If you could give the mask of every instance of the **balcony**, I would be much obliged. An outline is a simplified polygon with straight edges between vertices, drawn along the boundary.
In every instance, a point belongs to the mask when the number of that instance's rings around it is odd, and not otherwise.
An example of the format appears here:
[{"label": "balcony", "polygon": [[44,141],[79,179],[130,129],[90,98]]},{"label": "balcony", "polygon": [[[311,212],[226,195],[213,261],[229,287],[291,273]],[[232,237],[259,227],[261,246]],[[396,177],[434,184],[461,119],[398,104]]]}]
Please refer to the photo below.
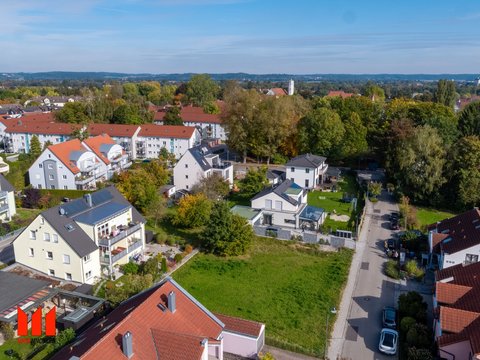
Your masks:
[{"label": "balcony", "polygon": [[137,148],[143,148],[145,147],[145,143],[143,142],[137,142],[136,144]]},{"label": "balcony", "polygon": [[130,161],[126,163],[122,166],[122,169],[124,169],[128,168],[132,166],[132,162]]},{"label": "balcony", "polygon": [[113,232],[108,235],[99,236],[99,242],[98,240],[99,245],[109,247],[121,240],[141,229],[141,224],[136,224],[132,226],[126,225],[122,225],[118,227],[119,233],[115,235],[114,234]]},{"label": "balcony", "polygon": [[2,213],[9,210],[9,208],[8,203],[4,204],[0,204],[0,213]]},{"label": "balcony", "polygon": [[124,154],[119,154],[121,155],[118,155],[111,159],[110,160],[111,163],[117,163],[125,159],[128,159],[128,155]]},{"label": "balcony", "polygon": [[223,170],[228,168],[233,165],[230,163],[232,162],[219,162],[221,163],[213,164],[212,167],[214,169],[221,169]]},{"label": "balcony", "polygon": [[101,166],[100,163],[95,163],[95,164],[87,166],[87,167],[80,168],[80,171],[83,173],[88,173],[95,170],[96,169]]},{"label": "balcony", "polygon": [[128,249],[122,247],[118,247],[118,248],[112,251],[112,264],[116,262],[127,255],[128,253]]},{"label": "balcony", "polygon": [[0,191],[0,199],[2,199],[7,198],[8,194],[8,192],[6,191]]},{"label": "balcony", "polygon": [[84,185],[89,183],[93,181],[94,181],[95,178],[94,175],[88,175],[86,176],[79,176],[75,178],[75,184],[78,185]]},{"label": "balcony", "polygon": [[142,247],[142,243],[141,239],[135,239],[135,243],[134,241],[129,247],[128,245],[128,252],[129,254],[135,250]]}]

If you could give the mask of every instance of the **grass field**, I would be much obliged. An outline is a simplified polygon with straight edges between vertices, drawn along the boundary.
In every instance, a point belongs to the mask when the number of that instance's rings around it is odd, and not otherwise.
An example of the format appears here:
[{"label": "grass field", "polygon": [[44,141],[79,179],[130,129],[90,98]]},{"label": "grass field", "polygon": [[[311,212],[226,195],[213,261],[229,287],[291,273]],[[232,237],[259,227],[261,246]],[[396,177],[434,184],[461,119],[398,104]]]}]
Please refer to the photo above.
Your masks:
[{"label": "grass field", "polygon": [[[264,322],[266,326],[267,343],[293,350],[316,355],[324,354],[326,315],[330,308],[339,304],[341,293],[347,278],[352,255],[350,250],[328,253],[320,252],[295,243],[258,237],[248,255],[237,258],[222,258],[205,254],[199,254],[182,268],[174,273],[174,278],[205,306],[212,311]],[[334,323],[331,317],[330,325]]]},{"label": "grass field", "polygon": [[[24,359],[29,354],[33,351],[33,347],[28,343],[19,343],[16,339],[12,339],[5,342],[0,348],[0,360]],[[49,355],[53,350],[51,346],[47,346],[30,359],[35,360],[39,360],[48,359]],[[20,356],[18,357],[13,357],[6,354],[5,351],[10,350],[10,349],[14,351]]]},{"label": "grass field", "polygon": [[448,212],[442,211],[437,210],[429,208],[417,207],[417,218],[420,228],[424,228],[431,224],[433,224],[439,221],[455,216],[456,214]]}]

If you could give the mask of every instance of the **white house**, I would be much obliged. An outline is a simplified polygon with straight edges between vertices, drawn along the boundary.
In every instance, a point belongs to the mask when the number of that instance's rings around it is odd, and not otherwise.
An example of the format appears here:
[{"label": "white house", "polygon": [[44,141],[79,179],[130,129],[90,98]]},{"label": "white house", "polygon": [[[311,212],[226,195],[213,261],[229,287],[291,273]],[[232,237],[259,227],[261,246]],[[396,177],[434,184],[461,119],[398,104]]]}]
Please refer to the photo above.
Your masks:
[{"label": "white house", "polygon": [[316,229],[325,221],[326,214],[322,209],[307,205],[307,192],[291,180],[288,179],[278,185],[271,186],[265,189],[256,195],[251,199],[251,208],[262,211],[263,217],[260,224],[268,226],[274,226],[299,229],[300,228]]},{"label": "white house", "polygon": [[90,136],[96,136],[104,134],[108,134],[113,140],[123,148],[128,156],[130,160],[135,160],[137,155],[136,146],[137,138],[141,128],[139,125],[110,124],[98,124],[94,123],[88,125],[87,130]]},{"label": "white house", "polygon": [[64,107],[65,103],[78,101],[82,98],[78,96],[42,96],[40,97],[36,97],[30,100],[27,100],[24,104],[24,106],[26,106],[32,102],[38,102],[46,106],[58,107],[59,108]]},{"label": "white house", "polygon": [[[192,126],[198,128],[201,133],[202,139],[212,138],[224,141],[227,139],[227,135],[224,128],[223,129],[221,118],[219,114],[211,114],[205,113],[202,107],[190,106],[181,107],[180,116],[182,118],[184,126]],[[167,110],[163,108],[157,108],[155,114],[154,119],[154,123],[163,125],[163,120]],[[219,102],[220,107],[223,105]]]},{"label": "white house", "polygon": [[466,265],[478,262],[480,255],[480,214],[479,209],[475,208],[456,216],[429,226],[428,238],[430,254],[430,266],[444,269],[455,265],[462,264]]},{"label": "white house", "polygon": [[154,124],[143,124],[137,137],[136,146],[136,153],[137,158],[145,158],[150,159],[158,157],[162,148],[166,149],[178,159],[189,149],[200,143],[200,133],[195,127],[185,126],[156,125]]},{"label": "white house", "polygon": [[213,151],[214,148],[207,145],[200,145],[190,149],[179,159],[174,168],[174,184],[177,190],[189,190],[202,179],[210,176],[214,173],[216,173],[229,182],[230,186],[233,186],[233,166],[231,162],[223,161],[218,154]]},{"label": "white house", "polygon": [[15,189],[14,188],[3,175],[0,175],[0,221],[10,221],[12,217],[16,214],[16,206],[15,202],[14,193]]},{"label": "white house", "polygon": [[323,184],[325,173],[329,166],[325,163],[326,159],[325,157],[309,154],[303,154],[289,160],[286,165],[286,178],[291,180],[306,189],[311,189]]},{"label": "white house", "polygon": [[107,168],[107,180],[111,178],[115,173],[119,173],[132,165],[132,161],[129,161],[129,157],[123,148],[108,135],[104,134],[93,137],[91,137],[83,141],[83,145],[89,150],[95,153],[97,157]]},{"label": "white house", "polygon": [[110,276],[115,273],[117,267],[142,254],[145,246],[144,225],[146,221],[114,187],[109,187],[47,210],[38,215],[13,242],[15,257],[17,262],[53,277],[84,283],[92,284],[102,276]]}]

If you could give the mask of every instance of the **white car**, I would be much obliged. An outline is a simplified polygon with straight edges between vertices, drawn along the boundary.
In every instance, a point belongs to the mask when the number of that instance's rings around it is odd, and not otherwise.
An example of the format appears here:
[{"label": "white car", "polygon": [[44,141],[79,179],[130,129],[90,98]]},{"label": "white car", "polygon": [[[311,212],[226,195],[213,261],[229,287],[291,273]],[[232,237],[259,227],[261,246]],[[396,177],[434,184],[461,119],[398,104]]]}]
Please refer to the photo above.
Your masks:
[{"label": "white car", "polygon": [[379,351],[385,354],[391,355],[395,355],[397,351],[398,336],[398,332],[392,329],[385,328],[381,330],[380,336],[379,347]]}]

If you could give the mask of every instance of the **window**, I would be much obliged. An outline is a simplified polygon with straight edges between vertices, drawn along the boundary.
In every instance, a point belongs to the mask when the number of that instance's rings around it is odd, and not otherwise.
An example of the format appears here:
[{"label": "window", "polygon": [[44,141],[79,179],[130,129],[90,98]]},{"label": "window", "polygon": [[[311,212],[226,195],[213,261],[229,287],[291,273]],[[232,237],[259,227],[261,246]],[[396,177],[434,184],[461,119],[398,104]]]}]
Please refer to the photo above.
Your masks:
[{"label": "window", "polygon": [[48,157],[51,158],[51,154],[48,154]]},{"label": "window", "polygon": [[53,169],[53,165],[52,164],[48,164],[48,169]]},{"label": "window", "polygon": [[275,201],[275,209],[281,211],[282,211],[282,201]]},{"label": "window", "polygon": [[306,167],[305,171],[308,175],[310,169],[308,167],[307,169]]},{"label": "window", "polygon": [[71,273],[65,273],[65,279],[68,280],[72,280],[72,276]]},{"label": "window", "polygon": [[51,189],[55,189],[55,185],[51,185],[50,187]]},{"label": "window", "polygon": [[309,179],[306,179],[305,182],[305,188],[308,188],[309,186]]},{"label": "window", "polygon": [[466,254],[465,261],[466,264],[469,264],[478,262],[478,257],[480,256],[471,254]]},{"label": "window", "polygon": [[188,168],[188,164],[185,164],[185,168]]},{"label": "window", "polygon": [[49,251],[47,251],[46,254],[46,258],[50,260],[53,260],[53,252]]},{"label": "window", "polygon": [[84,262],[86,262],[90,261],[91,257],[90,258],[90,254],[87,255],[83,257]]},{"label": "window", "polygon": [[55,276],[55,271],[53,269],[49,269],[49,275],[51,276]]},{"label": "window", "polygon": [[188,179],[188,175],[185,175],[185,178]]},{"label": "window", "polygon": [[33,248],[29,248],[29,256],[32,257],[34,256],[34,249]]},{"label": "window", "polygon": [[67,175],[62,175],[63,180],[64,179],[67,179]]},{"label": "window", "polygon": [[64,188],[66,190],[68,190],[68,186],[65,185]]},{"label": "window", "polygon": [[49,180],[54,180],[54,175],[53,174],[49,174]]},{"label": "window", "polygon": [[30,239],[31,239],[35,240],[36,238],[36,232],[31,230],[30,233]]},{"label": "window", "polygon": [[189,189],[189,185],[186,185],[186,189],[188,190]]},{"label": "window", "polygon": [[266,199],[265,202],[265,208],[268,209],[272,209],[272,200],[270,200]]},{"label": "window", "polygon": [[293,167],[291,167],[291,172],[295,172],[295,168]]},{"label": "window", "polygon": [[45,222],[44,223],[44,218],[42,217],[40,217],[40,223],[42,226]]},{"label": "window", "polygon": [[56,234],[52,234],[52,242],[54,243],[58,243],[58,235]]},{"label": "window", "polygon": [[86,279],[90,279],[92,277],[92,273],[93,272],[89,271],[86,273],[85,274]]},{"label": "window", "polygon": [[39,168],[43,168],[43,165],[41,164],[39,164]]},{"label": "window", "polygon": [[295,220],[290,219],[286,219],[283,221],[287,224],[294,224],[296,223]]},{"label": "window", "polygon": [[42,189],[42,185],[40,184],[38,184],[38,189]]},{"label": "window", "polygon": [[103,235],[107,235],[109,231],[108,230],[108,223],[107,223],[100,225],[98,229],[98,232],[100,236]]},{"label": "window", "polygon": [[70,256],[66,254],[64,254],[63,257],[63,263],[66,264],[70,264]]},{"label": "window", "polygon": [[43,238],[44,236],[44,241],[50,241],[50,234],[46,232],[45,231]]}]

